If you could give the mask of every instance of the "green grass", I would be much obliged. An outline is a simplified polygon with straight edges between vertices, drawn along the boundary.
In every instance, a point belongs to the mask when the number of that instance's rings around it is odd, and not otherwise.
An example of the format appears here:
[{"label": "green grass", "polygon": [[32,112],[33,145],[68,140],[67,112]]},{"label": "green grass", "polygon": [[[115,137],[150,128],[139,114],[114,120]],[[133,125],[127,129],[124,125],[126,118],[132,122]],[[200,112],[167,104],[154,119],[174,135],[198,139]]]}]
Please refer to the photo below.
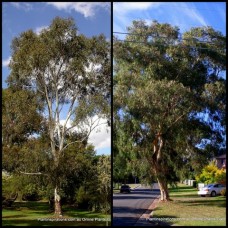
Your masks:
[{"label": "green grass", "polygon": [[[61,219],[65,221],[61,221],[56,218],[53,213],[49,211],[49,207],[47,202],[24,202],[20,203],[16,201],[11,208],[3,209],[2,212],[2,226],[106,226],[106,220],[105,222],[106,215],[83,210],[78,210],[68,207],[63,207],[63,216]],[[110,214],[108,217],[109,221],[110,226]],[[56,221],[47,221],[51,219]],[[66,221],[70,219],[75,221]],[[45,219],[46,221],[41,221]]]},{"label": "green grass", "polygon": [[154,210],[152,218],[161,218],[161,221],[166,222],[170,225],[179,226],[226,226],[226,197],[222,196],[210,197],[202,197],[197,195],[197,191],[195,188],[181,184],[179,184],[177,188],[170,188],[170,195],[171,201],[167,202],[159,202],[158,206]]}]

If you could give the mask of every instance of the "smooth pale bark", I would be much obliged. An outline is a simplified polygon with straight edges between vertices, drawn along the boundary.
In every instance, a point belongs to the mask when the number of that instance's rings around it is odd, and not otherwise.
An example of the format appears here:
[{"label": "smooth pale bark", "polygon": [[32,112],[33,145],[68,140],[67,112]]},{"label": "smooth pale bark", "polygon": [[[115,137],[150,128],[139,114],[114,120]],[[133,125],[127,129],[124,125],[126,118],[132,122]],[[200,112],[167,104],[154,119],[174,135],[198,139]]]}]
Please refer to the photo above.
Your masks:
[{"label": "smooth pale bark", "polygon": [[58,188],[56,185],[54,192],[55,209],[55,215],[60,216],[62,216],[61,201],[60,203],[61,198],[59,194],[58,193]]},{"label": "smooth pale bark", "polygon": [[168,187],[166,181],[165,181],[161,178],[158,177],[157,179],[160,189],[161,196],[160,199],[162,201],[168,201],[170,200],[169,196]]},{"label": "smooth pale bark", "polygon": [[163,169],[162,168],[160,163],[162,151],[162,149],[164,142],[163,138],[161,133],[159,132],[156,136],[153,142],[153,150],[154,148],[152,159],[152,165],[154,173],[156,174],[158,183],[160,190],[161,195],[160,200],[162,201],[166,201],[170,200],[169,195],[167,182],[166,182]]}]

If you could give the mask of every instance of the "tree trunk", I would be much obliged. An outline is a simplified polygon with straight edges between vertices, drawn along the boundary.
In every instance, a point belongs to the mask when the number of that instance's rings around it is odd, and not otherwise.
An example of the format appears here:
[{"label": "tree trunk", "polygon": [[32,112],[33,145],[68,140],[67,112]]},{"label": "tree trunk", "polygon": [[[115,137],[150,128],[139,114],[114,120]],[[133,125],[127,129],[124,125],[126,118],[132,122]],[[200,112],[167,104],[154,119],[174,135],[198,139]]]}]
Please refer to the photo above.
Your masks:
[{"label": "tree trunk", "polygon": [[169,196],[168,187],[166,181],[165,182],[162,178],[158,177],[157,178],[160,189],[161,196],[160,199],[162,201],[168,201],[170,200]]},{"label": "tree trunk", "polygon": [[58,189],[56,185],[54,192],[54,199],[55,203],[54,201],[55,205],[55,215],[58,216],[62,216],[62,212],[61,205],[60,201],[61,199],[60,195],[58,193]]},{"label": "tree trunk", "polygon": [[153,151],[151,163],[157,179],[160,189],[161,196],[160,200],[163,201],[168,201],[170,200],[169,195],[167,183],[165,179],[164,172],[163,168],[160,161],[161,161],[162,154],[161,152],[164,142],[163,137],[162,139],[162,134],[160,131],[156,136],[152,144],[153,146]]}]

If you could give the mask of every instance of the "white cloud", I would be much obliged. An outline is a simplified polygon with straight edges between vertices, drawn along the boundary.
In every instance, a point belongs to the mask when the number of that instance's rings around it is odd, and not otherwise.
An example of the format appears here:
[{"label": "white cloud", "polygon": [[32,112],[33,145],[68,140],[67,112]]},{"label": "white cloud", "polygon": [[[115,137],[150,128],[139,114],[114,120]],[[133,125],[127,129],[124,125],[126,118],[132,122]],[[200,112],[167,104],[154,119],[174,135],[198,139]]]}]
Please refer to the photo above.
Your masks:
[{"label": "white cloud", "polygon": [[101,3],[103,2],[47,2],[48,5],[51,5],[55,7],[59,10],[63,10],[68,11],[75,10],[75,11],[84,15],[84,17],[92,17],[95,15],[97,8],[111,9],[110,8],[110,3],[105,2]]},{"label": "white cloud", "polygon": [[8,67],[9,63],[10,63],[11,57],[8,57],[8,58],[2,61],[2,66],[4,67]]},{"label": "white cloud", "polygon": [[[194,6],[196,6],[194,4],[186,3],[174,3],[170,4],[169,2],[169,8],[167,8],[165,12],[167,12],[166,16],[169,17],[169,21],[166,21],[172,25],[178,26],[180,29],[181,33],[182,33],[189,30],[191,27],[202,26],[206,26],[207,24],[206,20],[199,12]],[[169,12],[172,10],[172,13]],[[183,19],[184,17],[184,21]]]},{"label": "white cloud", "polygon": [[35,30],[34,30],[37,35],[39,35],[43,29],[45,29],[49,27],[47,26],[42,26],[35,28]]},{"label": "white cloud", "polygon": [[[126,32],[126,28],[131,25],[133,20],[137,20],[141,19],[145,21],[150,24],[152,20],[156,19],[161,23],[168,23],[172,25],[178,26],[182,32],[188,30],[194,26],[205,26],[208,24],[207,21],[202,14],[198,11],[196,6],[192,3],[179,3],[171,2],[173,3],[161,2],[151,2],[123,3],[117,2],[113,4],[114,27],[113,25],[114,32]],[[117,35],[121,40],[124,36]]]},{"label": "white cloud", "polygon": [[197,22],[201,23],[199,24],[205,26],[207,25],[207,24],[204,18],[203,17],[196,9],[192,8],[188,8],[186,3],[185,5],[185,9],[184,7],[182,8],[181,9],[182,13],[189,17],[192,21]]},{"label": "white cloud", "polygon": [[[90,134],[89,137],[88,142],[94,145],[95,149],[96,150],[111,147],[111,138],[110,127],[107,126],[107,120],[106,120],[102,118],[99,120],[99,124],[101,124],[93,130]],[[66,126],[67,128],[71,127],[72,122],[70,121],[69,120]],[[65,120],[60,120],[60,124],[63,125],[65,122]],[[92,118],[92,122],[93,121],[98,118],[96,116]],[[76,127],[71,129],[73,130],[72,131],[76,130],[77,132],[78,128]]]},{"label": "white cloud", "polygon": [[[71,127],[71,123],[72,124],[70,120],[67,122],[66,128],[67,126],[67,128]],[[60,120],[60,124],[63,126],[64,125],[66,121],[64,120]]]},{"label": "white cloud", "polygon": [[[104,124],[99,127],[98,126],[98,131],[95,130],[91,132],[90,136],[88,141],[95,146],[95,150],[104,148],[111,147],[111,138],[110,127],[106,127],[108,126],[105,124]],[[104,119],[100,121],[104,123],[105,123],[105,121]]]},{"label": "white cloud", "polygon": [[130,12],[130,11],[139,10],[146,10],[153,7],[155,8],[161,5],[163,3],[155,2],[128,2],[126,3],[114,3],[113,6],[114,15],[115,13],[122,14],[126,14]]},{"label": "white cloud", "polygon": [[18,9],[22,9],[26,11],[32,10],[32,5],[29,3],[23,2],[25,3],[19,2],[10,2],[12,3],[10,4]]},{"label": "white cloud", "polygon": [[113,25],[114,32],[118,31],[119,32],[126,32],[126,27],[130,25],[131,24],[133,19],[137,19],[132,17],[133,13],[132,15],[133,12],[141,15],[143,18],[143,15],[142,10],[144,13],[148,10],[152,8],[158,8],[161,4],[165,4],[164,3],[154,2],[130,2],[124,3],[116,2],[114,3],[113,4],[113,9],[114,23],[114,27]]}]

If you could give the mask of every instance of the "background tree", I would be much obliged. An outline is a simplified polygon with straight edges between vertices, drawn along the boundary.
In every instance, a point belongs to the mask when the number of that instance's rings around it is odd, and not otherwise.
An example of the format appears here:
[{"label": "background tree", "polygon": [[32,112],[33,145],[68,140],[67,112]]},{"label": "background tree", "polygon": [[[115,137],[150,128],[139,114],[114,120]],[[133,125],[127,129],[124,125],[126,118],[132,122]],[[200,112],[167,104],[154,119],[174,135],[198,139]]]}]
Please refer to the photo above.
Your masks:
[{"label": "background tree", "polygon": [[26,141],[28,137],[35,133],[37,133],[43,128],[41,128],[43,117],[42,119],[41,112],[43,109],[42,103],[33,91],[24,90],[14,91],[9,88],[3,89],[2,94],[2,137],[3,145],[10,147],[14,145],[19,145]]},{"label": "background tree", "polygon": [[[61,204],[70,205],[75,208],[102,212],[106,214],[110,212],[111,192],[110,177],[111,167],[110,157],[104,159],[100,156],[98,156],[94,150],[94,146],[84,141],[81,143],[71,143],[66,149],[61,159],[57,177],[61,187],[60,191],[61,197]],[[4,199],[11,199],[13,196],[18,195],[18,200],[35,201],[42,199],[43,200],[49,200],[50,208],[51,212],[54,209],[53,204],[53,190],[54,192],[52,169],[52,163],[50,145],[45,133],[44,133],[39,136],[40,137],[27,139],[17,151],[17,155],[18,161],[16,162],[12,159],[16,165],[11,168],[9,177],[4,178],[3,185],[3,193]],[[71,133],[66,136],[66,138],[69,143],[78,140],[84,136],[76,133]],[[9,167],[11,160],[6,160],[5,162]],[[103,162],[104,160],[108,162]]]},{"label": "background tree", "polygon": [[44,120],[41,114],[43,107],[42,103],[33,91],[21,90],[15,91],[9,88],[2,90],[2,139],[3,147],[2,145],[3,154],[2,152],[3,157],[2,164],[4,169],[10,172],[14,170],[19,166],[20,160],[20,155],[19,151],[32,135],[41,133],[44,127]]},{"label": "background tree", "polygon": [[102,205],[103,205],[106,216],[106,224],[108,227],[108,220],[107,215],[108,213],[111,209],[111,193],[112,195],[111,188],[111,159],[110,155],[103,155],[99,157],[99,158],[97,166],[98,176],[98,190],[100,194],[100,197]]},{"label": "background tree", "polygon": [[[50,26],[38,35],[31,30],[25,31],[13,40],[12,45],[12,58],[10,65],[11,72],[7,80],[9,87],[13,90],[18,90],[25,89],[35,93],[38,98],[43,102],[45,109],[43,113],[47,127],[51,151],[50,156],[52,161],[50,174],[54,188],[55,198],[55,215],[62,215],[59,192],[61,187],[58,175],[61,166],[60,162],[65,150],[70,144],[84,141],[88,139],[89,135],[94,128],[99,125],[99,118],[108,118],[110,114],[110,46],[103,35],[90,38],[77,34],[77,29],[74,23],[73,19],[62,19],[58,17],[52,21]],[[66,136],[73,128],[77,130],[85,136],[78,141],[67,143]],[[66,112],[65,123],[61,125],[60,120],[62,112]]]},{"label": "background tree", "polygon": [[[132,26],[127,28],[128,34],[124,42],[120,42],[115,37],[114,48],[114,58],[115,62],[114,69],[114,118],[119,120],[117,128],[124,122],[127,126],[124,131],[125,138],[129,138],[134,151],[149,162],[151,174],[155,175],[159,184],[161,193],[161,200],[169,200],[167,184],[178,180],[186,166],[197,168],[202,168],[215,153],[217,148],[224,146],[225,127],[224,123],[225,111],[225,80],[220,74],[226,69],[225,60],[226,55],[225,48],[225,37],[219,32],[210,27],[194,28],[183,34],[183,41],[179,35],[179,29],[168,24],[161,24],[154,20],[149,26],[143,21],[133,21]],[[117,151],[123,150],[121,142],[123,136],[114,138]]]}]

